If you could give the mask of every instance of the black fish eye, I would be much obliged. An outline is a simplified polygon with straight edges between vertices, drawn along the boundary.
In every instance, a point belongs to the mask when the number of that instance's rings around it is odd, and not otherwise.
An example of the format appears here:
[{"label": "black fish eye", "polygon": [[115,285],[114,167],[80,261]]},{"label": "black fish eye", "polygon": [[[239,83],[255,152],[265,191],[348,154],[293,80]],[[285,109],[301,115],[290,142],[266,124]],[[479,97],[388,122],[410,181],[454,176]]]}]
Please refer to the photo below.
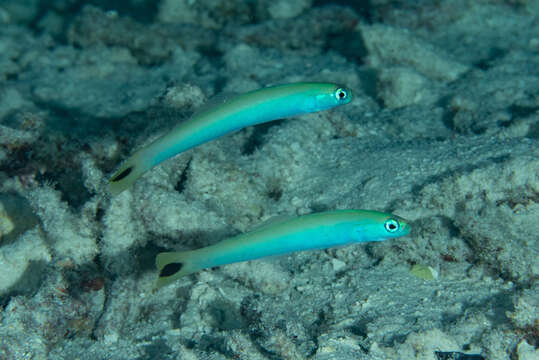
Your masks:
[{"label": "black fish eye", "polygon": [[336,96],[337,100],[343,100],[347,98],[348,96],[348,95],[347,91],[342,88],[338,88],[335,93],[335,98]]},{"label": "black fish eye", "polygon": [[388,219],[384,224],[385,230],[391,233],[392,233],[399,230],[400,225],[398,221],[394,219]]}]

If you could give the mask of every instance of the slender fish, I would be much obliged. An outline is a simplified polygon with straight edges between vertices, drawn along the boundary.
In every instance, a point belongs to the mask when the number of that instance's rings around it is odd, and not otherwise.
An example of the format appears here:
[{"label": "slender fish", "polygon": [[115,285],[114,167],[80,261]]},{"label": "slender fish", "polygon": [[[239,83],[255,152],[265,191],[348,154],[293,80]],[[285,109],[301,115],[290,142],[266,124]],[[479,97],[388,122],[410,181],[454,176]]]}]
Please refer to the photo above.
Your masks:
[{"label": "slender fish", "polygon": [[330,83],[294,83],[264,88],[246,93],[232,98],[218,105],[197,113],[190,119],[174,127],[170,132],[134,153],[118,170],[111,178],[109,182],[109,190],[112,195],[116,195],[128,188],[141,176],[148,170],[162,162],[182,152],[201,144],[246,127],[286,117],[325,110],[350,102],[352,97],[351,91],[343,87]]},{"label": "slender fish", "polygon": [[183,276],[196,272],[202,269],[269,256],[289,253],[297,251],[320,249],[360,242],[379,241],[403,236],[409,234],[410,228],[406,220],[394,215],[370,210],[337,210],[310,214],[276,222],[270,222],[251,231],[222,241],[210,246],[191,251],[177,252],[168,252],[157,254],[156,263],[159,273],[157,284],[158,287],[168,284]]}]

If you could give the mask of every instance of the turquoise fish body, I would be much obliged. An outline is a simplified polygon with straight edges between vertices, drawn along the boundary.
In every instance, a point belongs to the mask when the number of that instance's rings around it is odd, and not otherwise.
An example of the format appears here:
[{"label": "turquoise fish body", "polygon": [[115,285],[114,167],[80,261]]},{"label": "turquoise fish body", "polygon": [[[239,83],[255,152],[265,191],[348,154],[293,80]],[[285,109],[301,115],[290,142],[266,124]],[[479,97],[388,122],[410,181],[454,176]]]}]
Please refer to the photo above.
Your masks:
[{"label": "turquoise fish body", "polygon": [[203,111],[197,113],[187,121],[179,124],[168,133],[135,153],[125,162],[111,178],[109,188],[111,194],[116,195],[128,188],[141,176],[148,170],[162,162],[182,152],[201,144],[246,127],[282,118],[329,109],[350,102],[352,95],[350,91],[340,86],[330,83],[294,83],[264,88],[239,95]]},{"label": "turquoise fish body", "polygon": [[156,264],[159,271],[158,287],[165,285],[181,277],[206,268],[232,263],[306,250],[322,249],[354,243],[373,241],[380,241],[405,235],[409,233],[410,227],[404,219],[391,214],[368,210],[337,210],[328,212],[314,213],[264,225],[254,230],[222,241],[210,246],[195,250],[180,252],[169,252],[158,254]]}]

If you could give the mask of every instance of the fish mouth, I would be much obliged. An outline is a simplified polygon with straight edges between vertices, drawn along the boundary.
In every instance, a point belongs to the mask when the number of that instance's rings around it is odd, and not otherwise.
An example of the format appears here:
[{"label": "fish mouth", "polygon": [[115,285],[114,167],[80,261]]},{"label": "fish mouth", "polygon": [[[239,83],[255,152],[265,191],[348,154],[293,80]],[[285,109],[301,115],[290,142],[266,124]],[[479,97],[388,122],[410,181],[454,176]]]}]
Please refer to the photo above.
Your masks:
[{"label": "fish mouth", "polygon": [[410,233],[411,227],[408,223],[408,222],[403,219],[400,219],[401,235],[406,235]]},{"label": "fish mouth", "polygon": [[409,234],[411,230],[411,226],[409,223],[409,221],[399,216],[395,215],[394,214],[393,219],[396,220],[399,224],[399,231],[396,232],[396,235],[399,236],[403,236]]}]

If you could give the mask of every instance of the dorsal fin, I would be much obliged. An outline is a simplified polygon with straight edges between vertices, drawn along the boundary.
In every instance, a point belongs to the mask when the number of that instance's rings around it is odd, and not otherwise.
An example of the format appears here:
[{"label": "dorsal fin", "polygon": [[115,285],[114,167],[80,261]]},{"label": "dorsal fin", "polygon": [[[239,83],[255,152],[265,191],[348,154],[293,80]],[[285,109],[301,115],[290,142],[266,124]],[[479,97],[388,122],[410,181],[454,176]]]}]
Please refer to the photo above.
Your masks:
[{"label": "dorsal fin", "polygon": [[191,117],[195,117],[202,113],[207,111],[214,107],[221,105],[238,95],[239,94],[227,92],[222,92],[208,99],[207,101],[197,108],[195,110]]},{"label": "dorsal fin", "polygon": [[249,229],[249,232],[256,231],[260,231],[258,230],[264,229],[277,223],[280,223],[295,218],[295,216],[284,214],[280,214],[282,215],[278,215],[271,217]]}]

